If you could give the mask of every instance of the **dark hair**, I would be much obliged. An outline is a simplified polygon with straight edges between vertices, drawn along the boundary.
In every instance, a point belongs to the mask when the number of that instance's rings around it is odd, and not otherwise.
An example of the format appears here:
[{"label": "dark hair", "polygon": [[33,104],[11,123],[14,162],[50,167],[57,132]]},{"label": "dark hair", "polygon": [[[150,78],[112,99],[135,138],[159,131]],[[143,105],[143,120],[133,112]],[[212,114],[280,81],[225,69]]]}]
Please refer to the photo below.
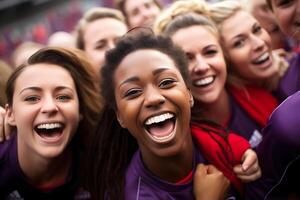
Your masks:
[{"label": "dark hair", "polygon": [[92,199],[102,199],[106,196],[113,200],[117,200],[124,199],[124,191],[125,171],[134,153],[138,148],[136,140],[128,131],[128,130],[121,127],[118,122],[115,113],[116,105],[114,93],[114,72],[125,57],[132,52],[143,49],[153,49],[162,52],[171,58],[181,73],[187,84],[189,83],[187,64],[186,58],[184,53],[179,47],[175,46],[169,38],[153,35],[155,34],[139,33],[141,34],[128,35],[124,36],[117,44],[115,48],[109,51],[106,55],[106,63],[102,69],[102,77],[101,88],[106,107],[105,108],[102,119],[97,129],[97,133],[90,146],[89,159],[93,162],[90,166],[88,178],[88,188],[92,195]]},{"label": "dark hair", "polygon": [[7,82],[6,89],[6,94],[9,107],[13,105],[13,96],[16,82],[20,74],[29,67],[35,64],[44,63],[52,64],[60,66],[67,70],[70,74],[75,83],[76,89],[78,95],[79,101],[80,112],[83,118],[79,123],[75,136],[77,138],[75,143],[83,147],[85,147],[81,145],[87,145],[87,141],[95,128],[98,119],[102,108],[102,104],[99,92],[99,87],[96,83],[96,79],[95,74],[93,68],[90,64],[85,58],[83,53],[78,50],[71,51],[63,48],[55,47],[48,47],[40,50],[34,54],[28,59],[26,63],[17,68],[11,75]]},{"label": "dark hair", "polygon": [[129,34],[122,39],[117,45],[115,49],[110,50],[106,55],[106,62],[101,71],[103,81],[101,87],[102,94],[105,99],[106,103],[114,109],[116,108],[114,92],[114,88],[113,79],[114,72],[123,59],[129,54],[135,51],[142,49],[154,49],[159,51],[169,56],[174,62],[176,66],[179,70],[181,74],[184,79],[187,86],[189,87],[190,83],[188,72],[188,65],[187,60],[185,54],[182,49],[174,44],[170,38],[162,36],[155,36],[151,33],[141,32],[139,35],[139,33],[131,35]]}]

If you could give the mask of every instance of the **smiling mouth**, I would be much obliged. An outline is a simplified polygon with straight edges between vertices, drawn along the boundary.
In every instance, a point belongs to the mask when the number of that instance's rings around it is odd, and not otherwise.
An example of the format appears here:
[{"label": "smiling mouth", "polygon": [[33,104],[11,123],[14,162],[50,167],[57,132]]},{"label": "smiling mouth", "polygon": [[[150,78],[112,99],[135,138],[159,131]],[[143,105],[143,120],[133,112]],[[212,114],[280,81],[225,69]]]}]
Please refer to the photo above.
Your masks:
[{"label": "smiling mouth", "polygon": [[267,51],[266,53],[262,54],[259,58],[252,62],[253,64],[258,65],[265,63],[265,62],[269,61],[270,57],[270,55]]},{"label": "smiling mouth", "polygon": [[49,142],[53,142],[58,140],[62,134],[64,129],[64,124],[55,122],[57,123],[45,123],[37,125],[34,129],[35,131],[40,137]]},{"label": "smiling mouth", "polygon": [[165,143],[171,140],[172,140],[175,135],[175,130],[174,132],[176,121],[175,115],[171,113],[166,113],[164,114],[158,115],[150,118],[146,120],[145,125],[145,127],[150,138],[156,142],[161,143]]},{"label": "smiling mouth", "polygon": [[193,82],[193,85],[196,87],[206,87],[212,84],[214,81],[216,77],[214,76],[210,76],[208,77],[202,78],[197,80]]}]

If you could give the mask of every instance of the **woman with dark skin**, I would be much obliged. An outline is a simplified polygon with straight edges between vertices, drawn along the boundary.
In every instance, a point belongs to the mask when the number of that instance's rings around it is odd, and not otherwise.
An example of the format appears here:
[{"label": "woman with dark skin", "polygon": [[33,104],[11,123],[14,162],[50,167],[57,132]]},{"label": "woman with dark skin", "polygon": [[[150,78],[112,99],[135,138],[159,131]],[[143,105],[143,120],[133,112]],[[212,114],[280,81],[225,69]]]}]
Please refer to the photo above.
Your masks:
[{"label": "woman with dark skin", "polygon": [[[101,85],[102,96],[105,98],[106,106],[101,123],[98,124],[97,133],[91,145],[89,159],[91,161],[88,178],[89,189],[94,199],[142,199],[146,198],[153,199],[166,199],[170,198],[181,199],[194,199],[192,188],[192,178],[197,164],[210,163],[204,159],[209,153],[216,154],[208,149],[203,150],[198,146],[197,139],[192,137],[189,121],[190,117],[190,109],[193,104],[193,98],[188,88],[189,80],[187,73],[187,64],[183,52],[168,39],[163,37],[156,37],[152,34],[142,33],[132,34],[123,37],[114,49],[109,52],[106,57],[106,63],[102,70],[102,77],[103,81]],[[244,152],[249,148],[249,144],[243,143],[244,139],[230,140],[236,137],[232,135],[228,140],[235,142],[240,142],[240,147],[239,156],[234,158],[234,163],[239,164]],[[216,134],[216,128],[208,124],[205,129],[197,128],[199,135]],[[228,134],[220,128],[220,134]],[[232,165],[230,169],[233,175]],[[246,171],[245,175],[249,175]]]}]

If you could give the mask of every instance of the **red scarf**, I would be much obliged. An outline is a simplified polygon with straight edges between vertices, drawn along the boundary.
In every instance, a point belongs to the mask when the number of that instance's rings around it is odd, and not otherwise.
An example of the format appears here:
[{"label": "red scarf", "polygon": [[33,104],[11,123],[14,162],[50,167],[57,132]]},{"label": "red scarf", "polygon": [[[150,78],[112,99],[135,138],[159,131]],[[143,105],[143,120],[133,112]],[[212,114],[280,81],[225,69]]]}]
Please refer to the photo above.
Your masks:
[{"label": "red scarf", "polygon": [[243,192],[243,185],[240,179],[236,175],[233,171],[233,167],[241,162],[241,159],[245,151],[250,148],[248,141],[242,137],[232,133],[225,133],[225,131],[217,129],[207,125],[201,124],[191,124],[191,132],[193,137],[201,152],[206,159],[223,173],[230,181],[237,190],[242,194]]},{"label": "red scarf", "polygon": [[237,102],[251,117],[253,119],[263,128],[266,124],[269,117],[273,111],[278,105],[278,103],[276,99],[267,91],[261,88],[251,86],[247,86],[243,88],[239,88],[232,85],[231,84],[228,88],[230,93],[231,93]]}]

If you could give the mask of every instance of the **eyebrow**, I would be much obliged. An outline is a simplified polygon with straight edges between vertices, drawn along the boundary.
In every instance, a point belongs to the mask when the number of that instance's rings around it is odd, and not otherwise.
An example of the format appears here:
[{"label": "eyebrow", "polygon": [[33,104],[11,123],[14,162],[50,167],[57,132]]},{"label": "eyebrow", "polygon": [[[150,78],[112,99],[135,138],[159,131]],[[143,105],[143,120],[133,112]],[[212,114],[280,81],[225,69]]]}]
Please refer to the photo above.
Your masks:
[{"label": "eyebrow", "polygon": [[[29,87],[22,89],[19,93],[19,95],[25,91],[28,90],[41,91],[42,89],[42,88],[34,86],[30,87]],[[70,87],[66,86],[59,86],[55,88],[54,91],[59,91],[64,89],[68,89],[72,91],[74,90]]]},{"label": "eyebrow", "polygon": [[[136,76],[132,76],[134,77],[131,77],[123,81],[120,85],[122,85],[126,83],[140,80],[141,79]],[[160,68],[153,71],[152,74],[155,75],[156,75],[163,72],[163,71],[170,70],[170,68],[167,68],[163,67],[165,68]]]}]

